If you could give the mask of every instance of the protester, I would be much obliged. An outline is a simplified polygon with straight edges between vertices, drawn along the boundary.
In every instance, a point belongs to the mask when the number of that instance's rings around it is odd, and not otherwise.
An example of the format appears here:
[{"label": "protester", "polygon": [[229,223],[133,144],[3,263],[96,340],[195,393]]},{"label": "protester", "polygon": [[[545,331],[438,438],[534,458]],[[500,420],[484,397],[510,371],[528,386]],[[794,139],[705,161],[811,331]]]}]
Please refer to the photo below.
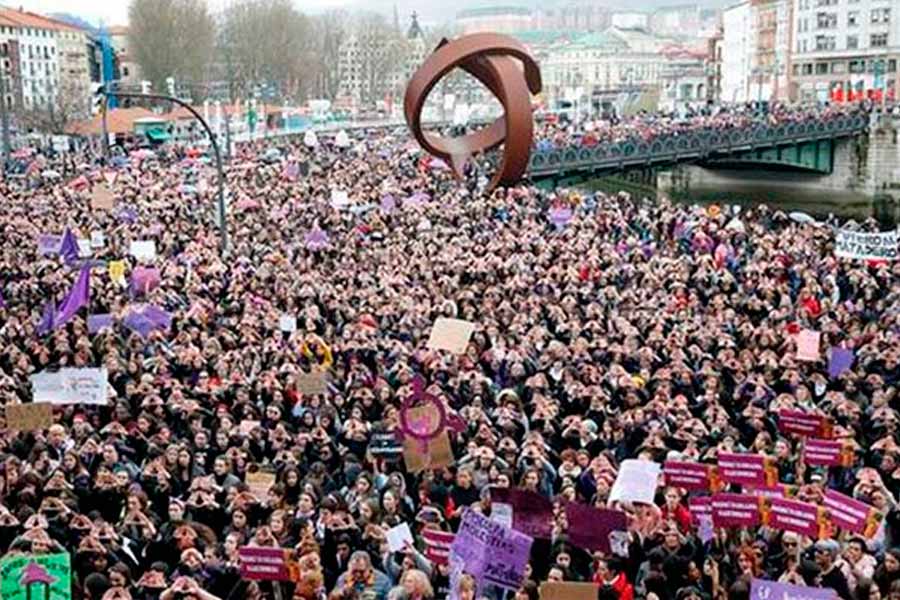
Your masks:
[{"label": "protester", "polygon": [[[832,588],[840,598],[888,597],[900,579],[897,385],[900,380],[900,262],[837,259],[831,220],[799,224],[774,208],[704,207],[521,185],[488,194],[429,165],[403,132],[368,132],[342,150],[323,137],[316,149],[286,139],[246,145],[227,164],[229,246],[223,253],[217,228],[215,171],[176,146],[113,168],[79,165],[88,185],[7,178],[0,222],[0,398],[6,405],[32,401],[30,375],[63,367],[106,367],[109,403],[55,405],[51,425],[25,431],[5,428],[0,445],[0,551],[71,554],[75,598],[412,598],[491,597],[475,575],[454,573],[448,562],[449,544],[468,511],[495,514],[492,490],[503,488],[539,495],[550,516],[538,527],[517,599],[535,600],[541,582],[596,582],[600,598],[748,598],[753,579]],[[803,501],[818,503],[829,489],[873,506],[879,526],[866,535],[834,530],[812,538],[766,525],[705,530],[692,503],[698,494],[660,480],[652,503],[609,501],[626,459],[714,463],[726,451],[771,456],[776,479]],[[594,144],[636,134],[648,140],[692,131],[833,118],[844,110],[775,109],[767,115],[727,112],[678,123],[662,117],[591,124]],[[460,427],[448,430],[451,464],[413,471],[409,465],[422,449],[396,437],[401,411],[417,376]],[[836,438],[851,447],[849,463],[831,466],[806,465],[804,439],[779,429],[778,414],[788,408],[830,418]],[[568,503],[625,512],[620,551],[586,548],[566,516]],[[287,582],[252,581],[240,574],[242,547],[288,549],[293,573]],[[89,295],[68,322],[37,331],[45,311],[72,294],[83,260],[103,261],[90,270]],[[459,356],[426,345],[437,317],[456,317],[476,324],[470,342]],[[36,239],[69,231],[92,246],[91,258],[40,254]],[[128,253],[134,241],[154,241],[158,285],[130,286],[138,261]],[[816,360],[797,360],[798,331],[820,332],[822,353]],[[578,131],[546,125],[537,136],[561,145],[588,143]],[[837,375],[830,374],[825,348],[852,349],[853,361]],[[92,208],[92,200],[112,171],[114,208]],[[405,523],[413,540],[393,547],[389,539]],[[550,211],[570,207],[571,219],[553,223]],[[126,276],[111,278],[109,261],[122,260]],[[260,159],[273,146],[280,150],[282,163]],[[112,322],[95,329],[88,317],[107,314]],[[309,377],[325,372],[325,386],[310,388]]]}]

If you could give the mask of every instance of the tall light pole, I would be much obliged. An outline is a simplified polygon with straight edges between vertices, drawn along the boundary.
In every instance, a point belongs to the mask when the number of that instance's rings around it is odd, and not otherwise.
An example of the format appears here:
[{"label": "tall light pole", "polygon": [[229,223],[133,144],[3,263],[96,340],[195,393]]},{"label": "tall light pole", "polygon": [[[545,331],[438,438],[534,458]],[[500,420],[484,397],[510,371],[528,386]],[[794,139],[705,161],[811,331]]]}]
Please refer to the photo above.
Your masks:
[{"label": "tall light pole", "polygon": [[[0,62],[0,121],[2,121],[2,141],[3,163],[3,171],[5,172],[6,166],[10,157],[10,142],[9,121],[8,108],[6,98],[7,89],[6,88],[6,69]],[[5,60],[5,56],[2,58]]]},{"label": "tall light pole", "polygon": [[[220,249],[223,256],[228,255],[228,235],[226,219],[225,194],[225,177],[220,150],[216,137],[206,121],[190,104],[172,96],[157,94],[125,92],[104,89],[104,101],[102,107],[104,124],[106,119],[106,107],[108,98],[113,97],[155,99],[175,103],[189,111],[201,124],[209,136],[215,157],[218,174],[218,205],[220,236]],[[104,139],[104,147],[108,141]]]}]

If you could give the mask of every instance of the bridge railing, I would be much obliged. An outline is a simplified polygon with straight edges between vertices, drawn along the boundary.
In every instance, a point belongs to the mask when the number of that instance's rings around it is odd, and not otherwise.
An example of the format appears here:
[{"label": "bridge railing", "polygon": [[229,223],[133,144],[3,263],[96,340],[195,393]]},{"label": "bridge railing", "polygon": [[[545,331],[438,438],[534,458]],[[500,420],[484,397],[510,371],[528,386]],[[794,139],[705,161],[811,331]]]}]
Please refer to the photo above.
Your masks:
[{"label": "bridge railing", "polygon": [[550,150],[533,149],[528,170],[529,176],[541,176],[564,172],[588,170],[614,170],[629,166],[677,162],[715,157],[741,151],[760,149],[821,139],[848,137],[867,129],[869,121],[865,114],[853,114],[826,119],[772,125],[768,124],[728,130],[712,128],[677,134],[660,136],[648,142],[636,137],[613,143],[599,143],[593,146],[574,145]]}]

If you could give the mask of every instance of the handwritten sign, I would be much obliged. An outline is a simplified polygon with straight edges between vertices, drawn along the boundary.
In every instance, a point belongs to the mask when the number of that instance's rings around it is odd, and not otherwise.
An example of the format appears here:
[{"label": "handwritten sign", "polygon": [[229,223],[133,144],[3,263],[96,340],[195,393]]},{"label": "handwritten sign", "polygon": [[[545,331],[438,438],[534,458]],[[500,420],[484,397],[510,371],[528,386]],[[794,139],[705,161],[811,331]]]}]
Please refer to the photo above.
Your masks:
[{"label": "handwritten sign", "polygon": [[45,403],[61,405],[72,404],[106,405],[108,401],[108,374],[106,368],[65,368],[55,372],[45,371],[34,375],[30,378],[34,403]]},{"label": "handwritten sign", "polygon": [[300,373],[297,377],[297,387],[300,392],[305,395],[323,395],[328,393],[327,379],[325,373],[321,371],[313,371],[309,373]]},{"label": "handwritten sign", "polygon": [[428,349],[445,350],[455,354],[460,354],[464,353],[475,328],[474,324],[470,322],[458,319],[446,318],[437,318],[434,324],[427,345]]},{"label": "handwritten sign", "polygon": [[247,485],[251,493],[261,502],[265,501],[267,497],[268,491],[276,482],[276,475],[273,473],[259,471],[252,473],[247,473],[245,479]]},{"label": "handwritten sign", "polygon": [[876,233],[864,233],[841,229],[836,232],[835,241],[835,255],[841,258],[878,260],[895,260],[898,256],[898,230]]},{"label": "handwritten sign", "polygon": [[26,404],[6,404],[5,411],[7,426],[10,429],[21,431],[34,431],[48,428],[53,424],[52,411],[52,405],[48,404],[41,404],[30,403]]},{"label": "handwritten sign", "polygon": [[531,537],[494,522],[473,510],[469,509],[465,511],[458,533],[451,547],[451,553],[461,560],[466,572],[470,573],[482,585],[486,583],[509,589],[515,590],[521,585],[533,541]]},{"label": "handwritten sign", "polygon": [[797,352],[796,356],[797,360],[809,362],[815,362],[819,360],[819,354],[820,340],[821,336],[820,332],[807,329],[799,331],[796,338],[797,348]]},{"label": "handwritten sign", "polygon": [[540,596],[540,600],[596,600],[598,592],[598,585],[594,583],[560,582],[548,582],[541,583],[539,591]]},{"label": "handwritten sign", "polygon": [[652,504],[655,496],[660,469],[660,465],[654,462],[645,460],[630,459],[622,462],[615,482],[609,494],[609,501],[628,501]]}]

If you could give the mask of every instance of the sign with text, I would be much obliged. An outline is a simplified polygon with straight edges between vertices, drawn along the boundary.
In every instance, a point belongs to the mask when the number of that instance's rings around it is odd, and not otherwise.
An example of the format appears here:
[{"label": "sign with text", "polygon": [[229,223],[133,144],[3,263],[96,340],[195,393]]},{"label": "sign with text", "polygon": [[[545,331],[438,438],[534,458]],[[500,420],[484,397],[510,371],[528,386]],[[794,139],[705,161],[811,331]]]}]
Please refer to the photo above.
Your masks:
[{"label": "sign with text", "polygon": [[870,537],[874,535],[878,528],[882,517],[875,508],[863,502],[833,490],[826,490],[822,501],[832,523],[844,530]]},{"label": "sign with text", "polygon": [[547,581],[542,583],[539,590],[540,600],[596,600],[598,593],[598,584],[592,583],[566,582],[551,582]]},{"label": "sign with text", "polygon": [[838,595],[833,589],[809,587],[752,578],[750,600],[838,600]]},{"label": "sign with text", "polygon": [[304,372],[298,374],[296,379],[297,383],[297,388],[303,395],[323,395],[328,393],[328,388],[326,374],[321,371],[313,371],[308,373]]},{"label": "sign with text", "polygon": [[155,259],[157,254],[155,241],[151,240],[144,240],[140,241],[132,241],[130,245],[130,255],[139,261],[151,261]]},{"label": "sign with text", "polygon": [[835,253],[837,257],[855,259],[888,260],[895,260],[898,256],[898,230],[876,233],[863,233],[842,229],[836,231],[835,244]]},{"label": "sign with text", "polygon": [[797,500],[786,498],[767,498],[766,502],[767,506],[766,510],[767,524],[774,529],[794,532],[816,539],[819,533],[819,506]]},{"label": "sign with text", "polygon": [[637,502],[649,504],[653,503],[661,468],[659,464],[648,460],[629,459],[622,462],[609,495],[609,501],[620,501]]},{"label": "sign with text", "polygon": [[715,527],[750,527],[758,525],[760,521],[759,502],[758,498],[752,495],[728,493],[719,493],[712,496],[711,504],[712,510],[712,517]]},{"label": "sign with text", "polygon": [[244,546],[238,549],[240,564],[240,572],[241,578],[246,580],[287,581],[291,580],[289,563],[286,550],[279,548],[269,548]]},{"label": "sign with text", "polygon": [[757,487],[767,487],[773,485],[777,482],[777,472],[770,458],[757,454],[724,453],[720,452],[717,457],[718,475],[721,480],[728,483]]},{"label": "sign with text", "polygon": [[463,515],[459,530],[451,547],[451,552],[463,562],[465,571],[472,575],[481,585],[491,584],[507,589],[518,589],[523,580],[533,541],[531,537],[492,521],[474,510],[467,509]]},{"label": "sign with text", "polygon": [[261,502],[267,501],[268,490],[276,483],[276,475],[273,473],[258,471],[253,473],[246,473],[245,480],[247,485],[251,493]]},{"label": "sign with text", "polygon": [[108,401],[108,376],[106,368],[65,368],[55,372],[45,371],[34,375],[30,377],[33,397],[33,402],[55,404],[59,405],[72,404],[106,405]]},{"label": "sign with text", "polygon": [[709,465],[700,463],[682,461],[666,460],[663,466],[663,472],[665,479],[667,485],[682,488],[691,491],[702,491],[709,490],[711,486],[709,474]]},{"label": "sign with text", "polygon": [[840,441],[827,440],[812,438],[806,441],[803,452],[804,462],[809,465],[824,466],[850,466],[853,462],[854,454],[852,448]]},{"label": "sign with text", "polygon": [[832,424],[830,419],[826,416],[795,410],[783,409],[778,412],[778,429],[783,433],[795,434],[803,436],[825,438],[830,438],[832,434]]}]

